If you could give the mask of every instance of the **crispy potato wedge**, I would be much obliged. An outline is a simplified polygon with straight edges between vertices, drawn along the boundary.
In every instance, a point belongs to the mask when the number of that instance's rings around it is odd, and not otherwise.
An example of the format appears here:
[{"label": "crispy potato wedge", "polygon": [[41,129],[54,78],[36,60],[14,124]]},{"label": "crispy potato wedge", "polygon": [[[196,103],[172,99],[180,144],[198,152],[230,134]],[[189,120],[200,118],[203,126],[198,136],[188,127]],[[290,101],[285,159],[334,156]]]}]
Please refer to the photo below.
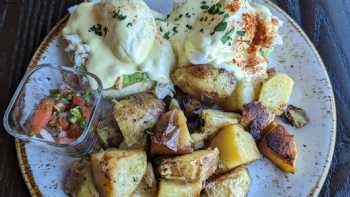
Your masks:
[{"label": "crispy potato wedge", "polygon": [[200,150],[192,153],[180,156],[174,158],[166,159],[162,160],[158,168],[160,176],[163,178],[170,180],[194,181],[203,181],[205,180],[214,173],[217,167],[219,158],[219,150],[215,148],[215,149]]},{"label": "crispy potato wedge", "polygon": [[272,162],[284,172],[293,173],[295,172],[295,165],[297,153],[297,147],[293,135],[291,135],[285,127],[281,125],[277,125],[277,126],[273,128],[264,136],[259,144],[259,148],[262,153]]},{"label": "crispy potato wedge", "polygon": [[194,182],[190,182],[186,183],[181,181],[169,180],[161,179],[159,186],[158,197],[199,197],[202,189],[202,182],[200,181]]},{"label": "crispy potato wedge", "polygon": [[208,183],[205,187],[205,191],[208,197],[246,197],[249,191],[251,183],[251,179],[249,173],[245,167],[241,166],[237,168],[216,178]]},{"label": "crispy potato wedge", "polygon": [[275,74],[266,81],[263,83],[259,96],[259,101],[266,107],[277,115],[281,115],[287,106],[291,95],[294,84],[294,81],[289,76],[285,74],[278,73],[276,74]]},{"label": "crispy potato wedge", "polygon": [[236,88],[229,98],[227,98],[223,105],[224,109],[228,111],[239,111],[243,110],[244,105],[258,99],[259,93],[261,87],[261,83],[245,80],[240,80],[238,83]]},{"label": "crispy potato wedge", "polygon": [[181,67],[175,70],[172,75],[172,79],[175,85],[177,86],[184,92],[195,98],[207,103],[222,103],[225,99],[231,95],[236,85],[236,81],[234,75],[222,69],[217,69],[210,65],[190,65],[185,67]]},{"label": "crispy potato wedge", "polygon": [[114,109],[114,116],[117,122],[122,134],[124,138],[125,143],[131,146],[137,144],[145,138],[145,130],[153,127],[157,123],[158,119],[163,112],[166,105],[160,100],[154,97],[153,95],[145,93],[140,94],[134,95],[120,101],[115,101],[113,109]]},{"label": "crispy potato wedge", "polygon": [[93,175],[96,187],[102,196],[107,197],[121,197],[128,196],[133,193],[140,183],[146,171],[147,165],[147,157],[145,152],[140,150],[129,150],[113,149],[109,149],[102,152],[96,153],[91,155],[91,162]]},{"label": "crispy potato wedge", "polygon": [[256,101],[244,105],[244,107],[240,121],[240,124],[247,130],[251,133],[255,140],[259,141],[264,134],[263,132],[265,128],[269,126],[271,122],[275,119],[275,115],[263,106],[260,102]]},{"label": "crispy potato wedge", "polygon": [[130,197],[153,197],[157,196],[157,181],[154,173],[152,164],[148,162],[146,172],[141,182],[136,189],[131,195]]},{"label": "crispy potato wedge", "polygon": [[66,193],[73,197],[99,197],[99,194],[94,184],[91,169],[90,161],[86,158],[82,158],[74,162],[70,168],[65,178],[64,185],[64,189]]},{"label": "crispy potato wedge", "polygon": [[192,146],[192,140],[189,131],[187,127],[187,121],[185,116],[181,109],[174,107],[173,106],[172,110],[162,115],[161,116],[155,127],[153,136],[151,136],[151,153],[154,155],[159,155],[180,154],[189,153],[193,151]]},{"label": "crispy potato wedge", "polygon": [[222,128],[229,125],[234,124],[238,124],[240,116],[240,115],[235,113],[218,111],[218,110],[207,109],[202,111],[201,117],[203,124],[203,125],[200,132],[194,133],[191,134],[192,139],[194,144],[200,143],[207,139],[209,137],[214,135]]},{"label": "crispy potato wedge", "polygon": [[211,143],[211,147],[217,147],[220,152],[220,158],[227,169],[231,169],[241,165],[246,164],[253,161],[261,158],[261,156],[253,138],[250,133],[245,131],[240,125],[236,124],[234,125],[230,125],[223,128],[213,139]]}]

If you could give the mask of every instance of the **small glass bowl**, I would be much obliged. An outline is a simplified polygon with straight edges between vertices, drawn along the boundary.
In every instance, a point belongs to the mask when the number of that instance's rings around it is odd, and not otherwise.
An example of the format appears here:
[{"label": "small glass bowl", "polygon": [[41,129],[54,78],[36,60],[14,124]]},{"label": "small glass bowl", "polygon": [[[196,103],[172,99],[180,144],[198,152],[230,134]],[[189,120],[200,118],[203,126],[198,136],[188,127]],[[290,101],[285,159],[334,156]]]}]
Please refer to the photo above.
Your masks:
[{"label": "small glass bowl", "polygon": [[[8,133],[20,140],[33,143],[50,149],[54,151],[62,152],[72,156],[80,156],[88,153],[92,151],[95,145],[97,140],[94,129],[97,124],[99,104],[102,96],[102,84],[98,77],[90,73],[63,66],[59,66],[44,64],[35,67],[27,72],[21,81],[5,113],[3,121],[4,126]],[[51,140],[41,138],[33,136],[25,129],[28,121],[31,117],[38,104],[46,97],[50,95],[50,89],[56,89],[61,87],[67,85],[76,90],[84,91],[88,90],[92,92],[92,101],[93,109],[89,119],[81,135],[69,144],[58,144]]]}]

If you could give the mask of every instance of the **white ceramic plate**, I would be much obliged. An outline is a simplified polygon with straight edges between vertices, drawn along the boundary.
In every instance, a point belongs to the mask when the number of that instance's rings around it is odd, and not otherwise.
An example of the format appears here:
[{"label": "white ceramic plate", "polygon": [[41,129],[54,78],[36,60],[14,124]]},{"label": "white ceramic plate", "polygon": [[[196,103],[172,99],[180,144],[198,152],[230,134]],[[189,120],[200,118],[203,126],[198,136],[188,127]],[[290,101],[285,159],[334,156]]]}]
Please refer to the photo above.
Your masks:
[{"label": "white ceramic plate", "polygon": [[[266,0],[256,0],[270,8],[272,12],[284,22],[284,26],[280,31],[284,41],[283,45],[277,47],[270,61],[270,65],[276,67],[278,71],[288,73],[296,82],[290,103],[304,108],[310,117],[310,124],[300,130],[288,127],[295,136],[298,148],[297,169],[296,174],[292,175],[283,173],[279,170],[266,159],[255,162],[248,166],[252,180],[252,185],[249,196],[281,196],[286,197],[317,196],[327,175],[333,153],[336,132],[335,127],[336,120],[334,98],[327,72],[317,52],[309,40],[296,23],[274,4]],[[69,157],[55,154],[47,150],[41,149],[31,144],[25,144],[17,142],[17,151],[23,174],[31,194],[35,197],[40,196],[61,197],[66,196],[63,190],[63,180],[66,170],[74,159]],[[51,32],[41,45],[32,59],[31,66],[43,63],[69,64],[63,52],[61,42],[58,35],[64,24],[64,18]],[[172,1],[154,0],[146,0],[153,9],[164,12],[169,12],[172,7]]]}]

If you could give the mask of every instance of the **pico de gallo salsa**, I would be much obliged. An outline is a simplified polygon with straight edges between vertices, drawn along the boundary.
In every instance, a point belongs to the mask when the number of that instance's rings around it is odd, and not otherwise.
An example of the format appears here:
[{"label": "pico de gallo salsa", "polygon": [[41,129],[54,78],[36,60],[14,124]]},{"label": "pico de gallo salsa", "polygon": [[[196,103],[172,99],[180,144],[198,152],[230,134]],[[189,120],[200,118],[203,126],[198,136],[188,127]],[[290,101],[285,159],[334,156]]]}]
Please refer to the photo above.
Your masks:
[{"label": "pico de gallo salsa", "polygon": [[32,135],[52,141],[58,144],[67,144],[75,140],[80,136],[89,120],[92,109],[92,93],[89,91],[77,92],[68,87],[62,87],[62,88],[50,90],[50,95],[43,99],[37,107],[29,121],[30,131]]}]

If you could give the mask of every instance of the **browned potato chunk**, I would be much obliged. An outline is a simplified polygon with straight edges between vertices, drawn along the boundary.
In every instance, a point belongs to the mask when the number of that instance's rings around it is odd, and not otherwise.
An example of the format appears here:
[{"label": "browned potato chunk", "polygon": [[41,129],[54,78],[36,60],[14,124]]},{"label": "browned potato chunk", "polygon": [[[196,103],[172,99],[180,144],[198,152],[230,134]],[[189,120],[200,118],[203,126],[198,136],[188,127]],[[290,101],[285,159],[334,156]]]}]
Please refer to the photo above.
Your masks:
[{"label": "browned potato chunk", "polygon": [[199,180],[203,181],[205,180],[214,173],[218,165],[219,153],[218,149],[210,149],[206,150],[201,150],[193,152],[194,153],[184,155],[169,159],[162,160],[159,166],[159,172],[162,178],[173,180],[193,181],[197,181]]},{"label": "browned potato chunk", "polygon": [[264,136],[259,144],[259,148],[262,153],[268,158],[278,167],[284,172],[295,173],[295,164],[297,153],[297,149],[295,141],[294,136],[290,134],[286,128],[281,125],[277,125],[277,126],[273,128]]},{"label": "browned potato chunk", "polygon": [[111,149],[105,150],[107,151],[96,153],[91,155],[91,162],[93,175],[96,186],[101,195],[105,197],[122,197],[131,195],[138,186],[143,178],[146,171],[147,165],[147,157],[145,152],[140,150],[131,150]]},{"label": "browned potato chunk", "polygon": [[83,158],[78,160],[73,163],[67,174],[65,178],[64,187],[65,192],[71,196],[74,197],[99,197],[99,195],[95,187],[93,180],[91,169],[90,161],[87,159]]},{"label": "browned potato chunk", "polygon": [[158,119],[163,112],[166,105],[160,100],[154,97],[153,95],[145,93],[140,94],[134,95],[120,101],[115,101],[114,106],[114,116],[117,122],[122,134],[124,138],[125,143],[130,146],[138,143],[142,141],[145,137],[145,130],[153,127],[157,123]]},{"label": "browned potato chunk", "polygon": [[217,69],[210,65],[190,65],[190,66],[178,68],[172,75],[172,79],[175,85],[177,86],[184,92],[195,98],[208,103],[219,103],[223,102],[226,98],[230,96],[235,88],[236,82],[234,75],[222,69]]},{"label": "browned potato chunk", "polygon": [[153,168],[151,163],[148,163],[147,166],[146,172],[141,182],[136,189],[131,195],[130,197],[155,197],[157,194],[157,181],[154,173]]},{"label": "browned potato chunk", "polygon": [[243,126],[251,133],[255,140],[260,140],[263,135],[263,130],[274,120],[275,116],[274,114],[267,109],[259,102],[251,102],[251,103],[244,105],[244,107],[240,121],[240,124]]},{"label": "browned potato chunk", "polygon": [[229,196],[240,197],[246,197],[249,191],[251,183],[251,179],[247,170],[244,166],[240,166],[242,167],[235,168],[235,169],[216,178],[208,183],[205,188],[205,191],[208,197],[225,197]]},{"label": "browned potato chunk", "polygon": [[186,118],[181,110],[173,106],[172,110],[162,115],[156,125],[154,130],[154,134],[151,138],[151,153],[155,155],[166,154],[166,155],[173,154],[180,154],[189,153],[193,151],[192,146],[192,142],[190,134],[187,127]]},{"label": "browned potato chunk", "polygon": [[200,181],[194,182],[190,182],[186,183],[181,181],[170,180],[166,180],[162,179],[160,182],[159,187],[158,197],[199,197],[202,189],[202,182]]}]

